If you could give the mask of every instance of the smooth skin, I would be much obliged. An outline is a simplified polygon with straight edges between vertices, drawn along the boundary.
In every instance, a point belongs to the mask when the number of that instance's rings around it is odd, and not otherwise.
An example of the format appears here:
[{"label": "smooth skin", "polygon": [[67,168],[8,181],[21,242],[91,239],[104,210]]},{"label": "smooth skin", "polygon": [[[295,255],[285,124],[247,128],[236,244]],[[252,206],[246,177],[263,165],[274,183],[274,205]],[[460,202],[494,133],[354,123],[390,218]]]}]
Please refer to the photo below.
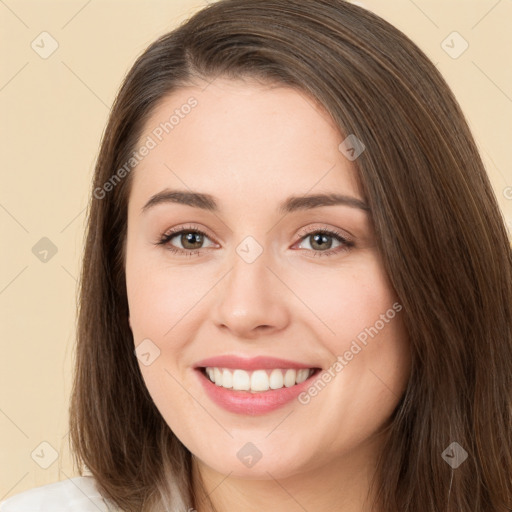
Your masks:
[{"label": "smooth skin", "polygon": [[[410,370],[409,343],[400,313],[387,323],[307,405],[294,401],[270,413],[256,416],[231,413],[216,405],[205,394],[193,365],[204,358],[228,354],[249,357],[264,355],[294,360],[325,369],[348,350],[358,335],[373,325],[398,301],[379,255],[369,212],[349,205],[332,205],[282,214],[277,208],[287,197],[336,192],[364,201],[356,179],[356,167],[338,148],[344,138],[325,111],[311,98],[292,88],[218,77],[214,82],[179,89],[163,99],[146,123],[139,144],[151,136],[157,143],[134,169],[129,200],[125,261],[130,320],[135,346],[148,339],[158,357],[149,365],[138,363],[148,389],[164,420],[193,455],[194,487],[200,473],[217,511],[370,511],[365,499],[388,422],[407,386]],[[220,211],[214,212],[189,205],[163,202],[141,211],[150,198],[165,189],[200,192],[214,196]],[[193,96],[198,104],[158,141],[153,131]],[[251,263],[245,262],[236,249],[250,235],[264,251]],[[247,468],[236,454],[249,441],[263,454],[256,464]],[[163,244],[157,244],[170,229],[192,229],[204,231],[203,238],[178,235]],[[348,246],[334,234],[318,242],[317,230],[333,230],[354,243]],[[196,504],[198,512],[208,512],[206,505]]]}]

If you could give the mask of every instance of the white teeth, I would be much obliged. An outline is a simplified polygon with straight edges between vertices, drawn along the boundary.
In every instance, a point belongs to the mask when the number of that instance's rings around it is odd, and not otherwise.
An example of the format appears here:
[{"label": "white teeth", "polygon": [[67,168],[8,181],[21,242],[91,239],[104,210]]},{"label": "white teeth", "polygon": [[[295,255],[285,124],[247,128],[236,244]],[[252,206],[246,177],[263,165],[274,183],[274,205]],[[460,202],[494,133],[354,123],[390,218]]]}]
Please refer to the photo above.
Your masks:
[{"label": "white teeth", "polygon": [[269,384],[271,389],[278,389],[282,388],[284,383],[283,374],[281,370],[279,369],[275,369],[271,372],[269,381],[270,380]]},{"label": "white teeth", "polygon": [[222,372],[218,368],[214,368],[214,381],[216,385],[221,386],[222,386],[223,382]]},{"label": "white teeth", "polygon": [[225,369],[222,374],[222,386],[226,388],[232,388],[233,386],[233,378],[232,374],[229,370]]},{"label": "white teeth", "polygon": [[309,376],[309,369],[302,369],[298,370],[296,378],[296,383],[298,384],[304,382]]},{"label": "white teeth", "polygon": [[293,386],[296,382],[296,370],[292,369],[288,369],[284,377],[284,383],[285,387],[289,387]]},{"label": "white teeth", "polygon": [[269,377],[265,370],[257,370],[252,373],[251,378],[251,391],[267,391],[269,388]]},{"label": "white teeth", "polygon": [[314,369],[290,369],[256,370],[252,372],[248,372],[240,369],[233,370],[224,368],[218,368],[206,367],[206,373],[210,380],[218,386],[239,391],[264,392],[270,389],[279,389],[283,387],[290,387],[303,382],[313,374]]},{"label": "white teeth", "polygon": [[248,372],[241,370],[234,370],[233,375],[232,382],[234,390],[250,390],[250,378]]}]

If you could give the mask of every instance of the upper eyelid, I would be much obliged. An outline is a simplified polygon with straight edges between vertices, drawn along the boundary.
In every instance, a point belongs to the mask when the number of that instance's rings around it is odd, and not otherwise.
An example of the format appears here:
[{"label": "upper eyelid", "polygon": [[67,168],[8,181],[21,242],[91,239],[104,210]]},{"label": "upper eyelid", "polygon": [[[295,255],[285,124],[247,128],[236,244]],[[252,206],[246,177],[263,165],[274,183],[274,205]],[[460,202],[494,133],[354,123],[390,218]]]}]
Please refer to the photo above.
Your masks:
[{"label": "upper eyelid", "polygon": [[314,233],[321,232],[326,232],[327,234],[336,236],[341,238],[348,242],[354,241],[354,237],[350,234],[341,229],[332,227],[314,227],[312,228],[303,228],[297,233],[298,237],[298,240]]},{"label": "upper eyelid", "polygon": [[208,230],[205,229],[198,226],[197,227],[185,226],[181,226],[183,227],[173,228],[166,231],[162,234],[162,238],[174,237],[184,232],[197,232],[206,236],[214,241],[217,239],[209,234]]}]

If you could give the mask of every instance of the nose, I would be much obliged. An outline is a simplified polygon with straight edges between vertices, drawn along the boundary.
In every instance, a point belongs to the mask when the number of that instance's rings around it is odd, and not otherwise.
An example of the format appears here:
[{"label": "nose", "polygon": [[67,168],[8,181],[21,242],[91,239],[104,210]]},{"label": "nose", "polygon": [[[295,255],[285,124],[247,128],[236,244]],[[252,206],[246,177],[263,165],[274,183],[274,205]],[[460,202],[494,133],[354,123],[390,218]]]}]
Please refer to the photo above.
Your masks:
[{"label": "nose", "polygon": [[288,325],[290,318],[290,292],[276,275],[278,272],[270,268],[271,264],[269,254],[264,251],[255,261],[249,263],[236,253],[232,259],[232,266],[230,271],[219,284],[213,309],[213,318],[216,325],[219,329],[228,331],[234,336],[238,338],[254,339],[263,334],[269,334],[280,331]]}]

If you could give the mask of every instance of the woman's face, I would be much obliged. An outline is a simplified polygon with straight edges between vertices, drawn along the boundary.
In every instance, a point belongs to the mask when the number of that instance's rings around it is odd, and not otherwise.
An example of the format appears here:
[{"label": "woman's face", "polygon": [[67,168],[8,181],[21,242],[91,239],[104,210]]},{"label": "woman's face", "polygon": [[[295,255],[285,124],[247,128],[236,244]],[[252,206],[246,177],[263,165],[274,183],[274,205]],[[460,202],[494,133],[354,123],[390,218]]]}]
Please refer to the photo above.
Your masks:
[{"label": "woman's face", "polygon": [[166,98],[152,114],[138,143],[140,161],[133,172],[129,202],[126,253],[126,275],[131,327],[140,369],[152,398],[170,428],[205,468],[246,478],[284,477],[341,461],[374,446],[378,431],[385,426],[405,389],[410,367],[408,344],[397,299],[384,270],[368,213],[356,179],[355,156],[337,130],[327,115],[308,97],[290,88],[265,86],[254,83],[219,79],[208,85],[183,88]]}]

